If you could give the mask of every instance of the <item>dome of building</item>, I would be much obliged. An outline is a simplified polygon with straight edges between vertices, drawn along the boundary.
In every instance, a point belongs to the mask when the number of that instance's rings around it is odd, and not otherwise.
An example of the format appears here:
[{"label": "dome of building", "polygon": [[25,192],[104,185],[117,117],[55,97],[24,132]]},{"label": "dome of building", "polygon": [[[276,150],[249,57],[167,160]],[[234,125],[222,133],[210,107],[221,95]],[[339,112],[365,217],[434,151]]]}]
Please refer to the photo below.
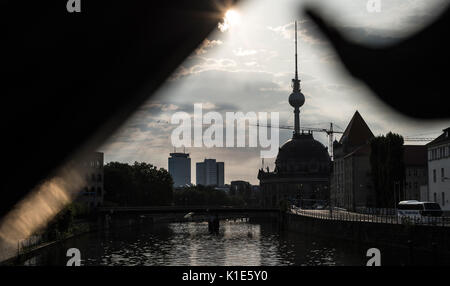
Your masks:
[{"label": "dome of building", "polygon": [[277,172],[280,173],[330,173],[330,157],[326,147],[318,141],[313,138],[312,134],[299,134],[286,142],[279,150],[279,152],[275,162]]}]

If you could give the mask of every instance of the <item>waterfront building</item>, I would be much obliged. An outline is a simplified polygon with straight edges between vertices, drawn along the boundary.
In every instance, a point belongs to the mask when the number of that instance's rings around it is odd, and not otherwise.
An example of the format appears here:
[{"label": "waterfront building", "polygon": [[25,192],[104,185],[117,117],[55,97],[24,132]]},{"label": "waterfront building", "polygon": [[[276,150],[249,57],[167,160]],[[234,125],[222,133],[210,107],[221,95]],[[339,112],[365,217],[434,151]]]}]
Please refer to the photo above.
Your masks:
[{"label": "waterfront building", "polygon": [[428,160],[428,196],[429,200],[439,203],[441,207],[444,211],[450,211],[450,205],[449,201],[450,195],[450,127],[445,129],[444,129],[442,134],[434,140],[427,144]]},{"label": "waterfront building", "polygon": [[309,207],[319,202],[323,205],[329,198],[329,185],[331,161],[326,147],[320,142],[315,140],[312,133],[305,133],[300,131],[300,108],[305,102],[305,98],[300,88],[300,81],[298,77],[297,60],[297,23],[295,23],[295,77],[292,81],[293,85],[293,91],[289,97],[289,103],[294,109],[294,130],[292,138],[285,143],[279,150],[275,163],[275,169],[271,172],[268,170],[260,169],[258,173],[258,178],[260,182],[261,197],[262,201],[261,204],[265,207],[278,207],[283,203],[297,204],[303,207]]},{"label": "waterfront building", "polygon": [[188,153],[170,153],[170,157],[168,159],[169,172],[173,179],[175,189],[176,188],[185,186],[189,186],[191,183],[191,159]]},{"label": "waterfront building", "polygon": [[204,162],[200,162],[196,163],[196,185],[213,186],[224,186],[224,162],[216,162],[216,159],[205,159]]},{"label": "waterfront building", "polygon": [[85,187],[81,191],[76,199],[77,202],[81,202],[89,209],[97,207],[103,204],[104,194],[105,194],[104,187],[104,154],[100,152],[93,152],[84,157],[77,162],[77,167],[80,173],[85,179]]},{"label": "waterfront building", "polygon": [[356,111],[346,128],[339,141],[335,141],[333,145],[334,150],[333,173],[331,181],[331,191],[330,198],[332,206],[353,210],[366,207],[375,207],[376,199],[372,183],[370,172],[370,140],[375,137],[372,132],[358,111]]},{"label": "waterfront building", "polygon": [[404,186],[404,197],[400,200],[421,200],[421,187],[425,188],[428,182],[427,157],[427,147],[424,145],[405,145],[404,148],[405,179]]}]

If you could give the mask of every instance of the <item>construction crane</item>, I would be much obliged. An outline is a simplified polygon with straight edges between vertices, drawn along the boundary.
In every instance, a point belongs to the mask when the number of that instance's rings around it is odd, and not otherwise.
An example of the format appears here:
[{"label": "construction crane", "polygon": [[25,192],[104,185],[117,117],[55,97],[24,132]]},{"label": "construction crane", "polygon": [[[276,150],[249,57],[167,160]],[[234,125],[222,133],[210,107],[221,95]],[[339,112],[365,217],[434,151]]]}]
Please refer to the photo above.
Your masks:
[{"label": "construction crane", "polygon": [[[302,132],[308,131],[309,132],[322,132],[327,134],[328,140],[328,148],[331,160],[333,160],[334,152],[333,148],[334,136],[335,133],[339,134],[343,134],[345,132],[335,130],[334,127],[335,126],[331,121],[329,128],[305,127],[299,127]],[[428,137],[404,137],[404,142],[428,142],[433,140],[436,138]],[[277,127],[278,129],[293,130],[295,129],[294,126],[286,125],[281,125]],[[274,128],[270,125],[263,125],[258,123],[255,126],[259,127]],[[163,124],[168,124],[169,122],[165,120],[158,120],[155,122]]]},{"label": "construction crane", "polygon": [[[328,138],[328,148],[330,155],[330,157],[333,161],[333,149],[334,133],[336,133],[341,134],[345,132],[341,131],[338,131],[334,129],[334,127],[333,123],[330,123],[330,127],[328,129],[326,128],[305,127],[299,127],[302,132],[306,131],[311,132],[323,132],[327,134]],[[281,125],[276,128],[281,129],[294,130],[294,127],[292,126]],[[261,127],[274,128],[270,125],[266,125],[256,124],[256,126]]]}]

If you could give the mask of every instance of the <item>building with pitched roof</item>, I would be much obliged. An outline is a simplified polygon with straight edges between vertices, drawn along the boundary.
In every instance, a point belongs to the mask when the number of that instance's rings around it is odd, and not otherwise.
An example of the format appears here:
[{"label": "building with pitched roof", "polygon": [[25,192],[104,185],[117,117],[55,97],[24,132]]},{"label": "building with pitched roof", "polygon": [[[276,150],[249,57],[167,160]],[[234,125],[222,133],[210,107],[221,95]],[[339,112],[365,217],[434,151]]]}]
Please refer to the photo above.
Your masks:
[{"label": "building with pitched roof", "polygon": [[358,111],[356,111],[346,128],[338,143],[336,140],[333,145],[334,150],[333,173],[331,177],[330,196],[330,201],[331,205],[352,210],[361,207],[375,207],[375,195],[370,174],[370,140],[375,137],[372,132]]}]

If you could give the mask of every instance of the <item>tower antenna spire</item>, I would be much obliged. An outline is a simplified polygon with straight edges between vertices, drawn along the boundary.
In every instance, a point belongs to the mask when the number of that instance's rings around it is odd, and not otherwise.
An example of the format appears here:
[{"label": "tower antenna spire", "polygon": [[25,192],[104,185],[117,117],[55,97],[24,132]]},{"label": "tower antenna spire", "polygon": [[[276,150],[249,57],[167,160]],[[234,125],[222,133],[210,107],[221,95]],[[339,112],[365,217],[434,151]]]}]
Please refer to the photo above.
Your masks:
[{"label": "tower antenna spire", "polygon": [[295,77],[296,78],[292,79],[293,90],[289,98],[289,103],[294,109],[294,135],[293,133],[294,138],[300,136],[300,107],[305,103],[305,98],[300,89],[300,81],[298,78],[298,65],[297,42],[297,21],[295,21]]},{"label": "tower antenna spire", "polygon": [[298,80],[298,75],[297,60],[297,56],[298,58],[297,53],[297,21],[295,21],[295,80]]}]

